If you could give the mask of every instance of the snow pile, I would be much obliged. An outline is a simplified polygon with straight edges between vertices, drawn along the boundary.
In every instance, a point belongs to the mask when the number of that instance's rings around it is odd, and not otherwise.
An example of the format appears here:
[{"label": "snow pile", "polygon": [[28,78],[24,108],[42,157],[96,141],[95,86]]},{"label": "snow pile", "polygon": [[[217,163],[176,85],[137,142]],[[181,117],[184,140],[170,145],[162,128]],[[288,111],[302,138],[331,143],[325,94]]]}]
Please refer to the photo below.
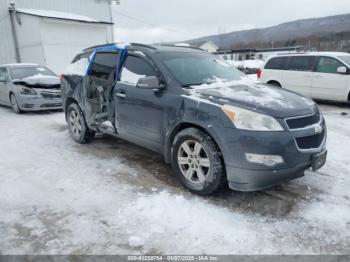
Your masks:
[{"label": "snow pile", "polygon": [[254,60],[250,60],[240,61],[236,61],[228,60],[227,62],[234,66],[238,68],[248,68],[257,69],[262,68],[265,62],[263,60],[259,60],[258,59]]},{"label": "snow pile", "polygon": [[174,45],[174,46],[185,47],[190,47],[191,45],[187,43],[177,43],[175,44]]}]

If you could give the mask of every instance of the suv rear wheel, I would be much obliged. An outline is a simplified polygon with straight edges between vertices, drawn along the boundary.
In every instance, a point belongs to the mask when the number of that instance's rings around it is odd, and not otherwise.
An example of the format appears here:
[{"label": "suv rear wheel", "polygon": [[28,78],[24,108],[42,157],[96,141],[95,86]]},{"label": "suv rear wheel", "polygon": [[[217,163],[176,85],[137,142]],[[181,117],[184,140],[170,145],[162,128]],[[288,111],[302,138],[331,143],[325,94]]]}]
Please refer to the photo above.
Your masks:
[{"label": "suv rear wheel", "polygon": [[66,117],[69,129],[70,134],[74,141],[78,143],[83,144],[91,142],[95,136],[95,132],[89,129],[87,125],[83,114],[79,107],[76,103],[73,103],[69,105],[67,110]]},{"label": "suv rear wheel", "polygon": [[195,128],[189,128],[183,130],[177,134],[174,140],[172,148],[172,165],[176,175],[177,175],[183,185],[191,191],[200,195],[209,195],[217,191],[222,188],[226,181],[226,175],[220,151],[212,138],[207,134]]}]

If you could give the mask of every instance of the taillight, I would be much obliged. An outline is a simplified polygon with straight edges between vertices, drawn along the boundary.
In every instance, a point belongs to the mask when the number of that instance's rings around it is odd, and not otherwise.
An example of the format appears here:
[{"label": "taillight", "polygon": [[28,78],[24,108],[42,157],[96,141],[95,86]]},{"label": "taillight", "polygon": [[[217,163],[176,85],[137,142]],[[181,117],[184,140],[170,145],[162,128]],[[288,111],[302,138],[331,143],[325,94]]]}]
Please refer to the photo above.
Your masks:
[{"label": "taillight", "polygon": [[262,74],[262,70],[259,68],[257,72],[257,78],[260,79]]},{"label": "taillight", "polygon": [[62,73],[59,77],[60,82],[61,81],[64,80],[64,75]]}]

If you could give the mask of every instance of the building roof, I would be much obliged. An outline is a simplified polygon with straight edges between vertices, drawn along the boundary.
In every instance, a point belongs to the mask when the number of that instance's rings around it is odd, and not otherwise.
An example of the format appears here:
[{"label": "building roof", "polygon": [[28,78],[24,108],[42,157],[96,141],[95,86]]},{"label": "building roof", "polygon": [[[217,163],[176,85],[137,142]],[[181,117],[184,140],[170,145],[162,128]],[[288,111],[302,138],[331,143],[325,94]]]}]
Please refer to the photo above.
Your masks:
[{"label": "building roof", "polygon": [[27,67],[35,66],[39,66],[39,64],[33,63],[12,63],[10,64],[4,64],[0,65],[2,67],[21,67],[25,66],[25,67],[29,66]]},{"label": "building roof", "polygon": [[49,10],[31,9],[17,8],[15,12],[39,17],[48,18],[58,19],[65,20],[74,21],[88,23],[108,24],[112,24],[114,23],[103,21],[99,21],[95,19],[82,15],[71,13],[57,11]]},{"label": "building roof", "polygon": [[187,43],[194,47],[200,48],[202,46],[207,43],[208,43],[214,46],[215,47],[217,48],[215,49],[220,49],[211,41],[191,41],[187,42]]},{"label": "building roof", "polygon": [[292,46],[290,47],[286,47],[268,48],[255,48],[237,49],[233,49],[224,51],[222,51],[217,52],[221,54],[236,53],[247,53],[252,52],[250,53],[265,52],[271,52],[288,51],[292,51],[302,49],[305,47],[301,46]]}]

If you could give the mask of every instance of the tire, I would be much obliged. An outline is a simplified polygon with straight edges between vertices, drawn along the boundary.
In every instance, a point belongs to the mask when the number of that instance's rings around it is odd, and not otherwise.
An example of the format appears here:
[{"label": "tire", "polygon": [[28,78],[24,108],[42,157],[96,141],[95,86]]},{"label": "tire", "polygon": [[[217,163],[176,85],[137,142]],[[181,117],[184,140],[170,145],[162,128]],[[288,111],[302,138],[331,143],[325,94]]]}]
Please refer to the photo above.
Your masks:
[{"label": "tire", "polygon": [[81,110],[77,104],[73,103],[68,106],[68,107],[66,115],[67,122],[70,134],[74,141],[75,141],[80,144],[85,144],[90,142],[94,139],[95,135],[95,132],[89,129],[87,125],[83,114]]},{"label": "tire", "polygon": [[281,84],[279,82],[275,81],[270,81],[272,82],[268,82],[268,84],[276,87],[282,88]]},{"label": "tire", "polygon": [[23,111],[19,108],[17,100],[14,94],[12,92],[10,95],[10,101],[11,107],[14,113],[15,112],[17,114],[21,114]]},{"label": "tire", "polygon": [[221,157],[221,153],[213,139],[207,134],[195,128],[187,128],[178,133],[174,139],[171,151],[172,166],[176,175],[184,186],[192,192],[202,196],[206,196],[214,193],[220,190],[225,184],[227,180],[223,161]]}]

